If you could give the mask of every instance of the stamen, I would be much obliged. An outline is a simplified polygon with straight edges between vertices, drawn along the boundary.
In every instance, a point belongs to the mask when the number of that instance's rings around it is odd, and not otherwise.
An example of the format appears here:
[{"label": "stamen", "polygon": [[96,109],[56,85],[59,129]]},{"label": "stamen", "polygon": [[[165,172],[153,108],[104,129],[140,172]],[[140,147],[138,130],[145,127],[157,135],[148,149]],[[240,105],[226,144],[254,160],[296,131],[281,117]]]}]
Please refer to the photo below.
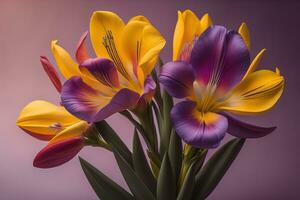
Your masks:
[{"label": "stamen", "polygon": [[62,128],[62,125],[58,122],[55,123],[49,126],[50,129],[53,129],[58,130]]},{"label": "stamen", "polygon": [[130,79],[130,77],[123,64],[121,59],[120,58],[117,50],[116,47],[113,36],[112,31],[108,30],[103,38],[103,44],[106,49],[107,52],[111,58],[115,65],[118,71],[128,80]]}]

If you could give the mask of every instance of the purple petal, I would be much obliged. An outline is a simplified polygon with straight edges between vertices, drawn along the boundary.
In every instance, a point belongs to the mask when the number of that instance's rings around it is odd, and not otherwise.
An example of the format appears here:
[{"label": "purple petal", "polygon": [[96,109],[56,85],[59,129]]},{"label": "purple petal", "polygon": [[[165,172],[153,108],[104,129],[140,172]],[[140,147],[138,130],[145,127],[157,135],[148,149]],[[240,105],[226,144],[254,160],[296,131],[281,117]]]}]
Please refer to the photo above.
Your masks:
[{"label": "purple petal", "polygon": [[103,58],[95,58],[91,59],[88,59],[82,63],[81,62],[80,69],[83,73],[87,73],[87,71],[95,77],[98,81],[107,86],[112,87],[120,87],[119,83],[118,74],[117,70],[114,64],[111,60]]},{"label": "purple petal", "polygon": [[195,44],[191,54],[191,64],[193,68],[195,74],[195,78],[202,84],[207,85],[210,80],[211,83],[218,84],[218,91],[227,91],[240,82],[247,70],[250,63],[250,57],[249,52],[245,43],[241,36],[237,32],[233,31],[227,31],[225,27],[219,26],[214,26],[207,29],[200,37]]},{"label": "purple petal", "polygon": [[104,102],[102,101],[104,101],[103,97],[100,92],[94,89],[88,85],[84,83],[82,79],[79,77],[72,77],[72,78],[66,81],[63,86],[61,94],[61,101],[63,106],[72,114],[77,117],[86,121],[90,122],[95,114],[100,110],[102,104],[103,107]]},{"label": "purple petal", "polygon": [[108,104],[101,109],[93,118],[92,122],[102,121],[103,120],[113,114],[119,112],[123,111],[127,109],[132,109],[136,106],[140,96],[139,95],[139,94],[126,88],[124,88],[117,92],[115,95]]},{"label": "purple petal", "polygon": [[148,76],[145,81],[144,84],[144,91],[142,95],[140,96],[137,107],[144,108],[145,108],[146,104],[150,102],[153,97],[155,93],[156,85],[155,81],[153,80],[151,76]]},{"label": "purple petal", "polygon": [[159,79],[160,83],[164,86],[170,95],[177,98],[183,98],[188,96],[192,93],[193,89],[194,76],[193,73],[191,65],[185,62],[181,61],[177,61],[173,62],[170,62],[164,65],[160,74]]},{"label": "purple petal", "polygon": [[218,146],[220,142],[224,137],[228,126],[228,123],[226,117],[215,113],[205,113],[203,117],[196,109],[196,103],[191,101],[184,101],[179,103],[173,107],[171,113],[171,117],[174,128],[177,133],[186,143],[196,147],[209,148],[214,148]]},{"label": "purple petal", "polygon": [[228,128],[227,132],[232,135],[236,137],[243,138],[256,138],[263,137],[273,132],[276,128],[277,127],[261,127],[249,124],[241,121],[227,114],[225,114],[228,120]]}]

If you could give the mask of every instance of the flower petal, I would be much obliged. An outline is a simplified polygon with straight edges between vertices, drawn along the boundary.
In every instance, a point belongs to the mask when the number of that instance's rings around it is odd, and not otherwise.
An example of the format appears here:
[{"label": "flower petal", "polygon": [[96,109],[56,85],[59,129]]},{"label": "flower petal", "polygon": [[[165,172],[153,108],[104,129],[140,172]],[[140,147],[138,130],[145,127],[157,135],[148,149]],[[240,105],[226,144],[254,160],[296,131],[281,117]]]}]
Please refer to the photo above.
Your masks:
[{"label": "flower petal", "polygon": [[58,45],[56,40],[51,42],[51,48],[53,55],[60,70],[63,76],[67,79],[71,78],[73,76],[80,76],[80,72],[78,66],[78,64],[73,60],[68,52],[60,46]]},{"label": "flower petal", "polygon": [[212,26],[205,31],[196,42],[191,54],[191,63],[193,67],[195,74],[195,78],[199,81],[201,85],[207,85],[210,80],[218,86],[218,90],[223,93],[227,91],[240,82],[246,72],[250,62],[250,58],[248,49],[241,36],[237,33],[233,31],[227,31],[225,27],[219,26]]},{"label": "flower petal", "polygon": [[134,74],[137,75],[137,67],[141,67],[144,73],[144,77],[148,77],[146,76],[150,74],[155,64],[156,63],[150,62],[153,58],[157,58],[158,55],[165,44],[165,39],[161,35],[149,22],[142,20],[131,20],[125,27],[123,32],[122,39],[122,43],[123,49],[126,49],[125,53],[128,61],[130,62],[130,65],[132,65]]},{"label": "flower petal", "polygon": [[73,157],[77,155],[80,150],[84,147],[84,143],[82,138],[71,138],[73,139],[64,140],[56,143],[50,144],[49,144],[38,153],[35,158],[33,162],[33,166],[40,168],[49,168],[56,167],[65,163],[72,159]]},{"label": "flower petal", "polygon": [[57,72],[53,66],[50,62],[47,57],[43,56],[41,56],[40,59],[40,61],[42,65],[44,70],[47,74],[49,78],[58,92],[60,93],[61,91],[62,86],[59,76]]},{"label": "flower petal", "polygon": [[144,91],[142,95],[140,97],[137,104],[136,109],[141,111],[145,109],[147,104],[151,101],[155,93],[156,85],[156,84],[152,77],[150,76],[148,76],[145,81],[144,84]]},{"label": "flower petal", "polygon": [[232,135],[236,137],[243,138],[256,138],[263,137],[273,132],[276,128],[277,127],[263,127],[257,126],[243,122],[227,114],[225,114],[226,117],[228,121],[228,127],[227,132]]},{"label": "flower petal", "polygon": [[126,88],[125,88],[123,89],[122,89],[118,92],[113,97],[107,105],[102,108],[101,109],[93,118],[92,122],[94,122],[101,121],[115,113],[123,111],[127,109],[132,109],[136,106],[140,96],[135,92]]},{"label": "flower petal", "polygon": [[205,148],[214,148],[218,146],[220,142],[224,137],[228,126],[227,118],[218,114],[209,112],[204,114],[197,111],[196,107],[196,103],[191,101],[184,101],[179,103],[172,108],[171,115],[173,126],[176,132],[186,143],[196,147]]},{"label": "flower petal", "polygon": [[198,37],[208,28],[213,25],[212,20],[207,12],[206,14],[204,14],[200,20],[200,25],[197,30],[196,33],[196,34]]},{"label": "flower petal", "polygon": [[178,18],[174,33],[173,44],[173,61],[177,60],[180,56],[181,51],[185,44],[189,44],[190,43],[195,39],[196,35],[197,28],[200,24],[199,18],[190,10],[185,10],[182,14],[179,10],[178,13]]},{"label": "flower petal", "polygon": [[193,72],[191,65],[185,62],[181,61],[173,61],[175,62],[170,62],[165,64],[163,67],[161,72],[159,78],[160,83],[164,86],[170,95],[177,98],[183,98],[188,96],[192,94],[193,90],[194,75]]},{"label": "flower petal", "polygon": [[108,11],[97,11],[95,12],[94,12],[91,18],[90,25],[90,32],[92,45],[98,57],[110,58],[109,57],[109,56],[104,45],[103,44],[103,39],[105,35],[106,35],[108,31],[111,31],[113,36],[114,36],[115,42],[117,46],[120,44],[120,37],[117,37],[122,34],[123,29],[125,25],[121,18],[116,14]]},{"label": "flower petal", "polygon": [[268,70],[260,70],[252,73],[233,89],[229,97],[225,102],[224,105],[219,108],[220,109],[242,114],[246,114],[257,113],[265,112],[273,107],[280,97],[283,91],[284,85],[284,78],[278,73]]},{"label": "flower petal", "polygon": [[251,45],[250,40],[250,33],[248,28],[246,24],[247,23],[242,23],[239,28],[238,31],[238,32],[242,37],[244,41],[247,46],[248,49],[250,50]]},{"label": "flower petal", "polygon": [[88,127],[88,123],[84,121],[80,121],[68,127],[59,133],[49,141],[49,144],[51,144],[64,140],[78,137],[82,136],[87,129]]},{"label": "flower petal", "polygon": [[61,96],[62,105],[71,113],[79,118],[89,122],[92,121],[93,117],[102,107],[108,103],[111,97],[106,97],[102,95],[100,91],[94,89],[85,83],[83,81],[80,77],[72,77],[71,79],[67,80],[64,84],[62,89]]},{"label": "flower petal", "polygon": [[81,37],[77,46],[76,55],[76,59],[79,64],[83,62],[89,58],[89,57],[86,45],[85,44],[85,40],[88,34],[87,30]]},{"label": "flower petal", "polygon": [[67,127],[79,122],[80,120],[72,115],[66,111],[64,107],[55,105],[46,101],[33,101],[24,107],[20,113],[17,121],[17,125],[31,135],[39,139],[48,140],[55,136],[59,132],[63,130]]},{"label": "flower petal", "polygon": [[244,79],[250,74],[254,72],[257,68],[260,63],[262,58],[266,51],[266,49],[262,49],[256,56],[251,63],[246,73],[243,78]]},{"label": "flower petal", "polygon": [[85,61],[80,65],[80,69],[82,73],[90,76],[91,75],[97,80],[103,84],[109,87],[118,87],[120,86],[117,69],[116,68],[111,60],[104,58],[95,58],[93,59],[89,59]]}]

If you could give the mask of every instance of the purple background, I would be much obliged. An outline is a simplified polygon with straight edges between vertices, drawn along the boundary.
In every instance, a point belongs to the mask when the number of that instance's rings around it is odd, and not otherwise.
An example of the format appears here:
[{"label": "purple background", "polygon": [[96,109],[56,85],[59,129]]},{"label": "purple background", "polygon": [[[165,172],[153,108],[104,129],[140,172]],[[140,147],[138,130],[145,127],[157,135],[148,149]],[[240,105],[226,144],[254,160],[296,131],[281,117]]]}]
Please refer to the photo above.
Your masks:
[{"label": "purple background", "polygon": [[[299,14],[300,4],[295,1],[249,1],[191,1],[184,3],[180,1],[164,1],[160,0],[146,1],[118,1],[84,0],[68,1],[0,0],[0,45],[1,71],[0,75],[1,93],[0,105],[1,109],[0,170],[0,200],[38,199],[75,200],[87,199],[92,200],[97,199],[82,172],[77,158],[62,166],[54,169],[44,170],[31,167],[34,155],[46,144],[36,140],[20,131],[15,125],[15,121],[21,108],[27,103],[36,99],[43,99],[58,103],[58,97],[55,90],[44,73],[39,62],[39,54],[47,55],[53,61],[50,51],[50,41],[55,38],[70,52],[74,52],[79,37],[88,27],[91,13],[96,10],[110,10],[119,14],[126,21],[132,16],[139,14],[147,16],[166,38],[168,43],[162,54],[164,60],[169,60],[171,56],[173,30],[177,19],[177,10],[183,10],[189,8],[199,15],[209,12],[215,24],[221,24],[231,28],[237,28],[243,20],[250,26],[252,42],[252,56],[265,46],[268,50],[262,65],[273,69],[278,66],[286,79],[286,88],[282,97],[274,109],[262,116],[245,118],[250,122],[254,122],[261,125],[277,125],[278,129],[273,134],[261,139],[247,141],[240,155],[215,191],[208,199],[213,200],[217,199],[244,200],[288,199],[293,200],[300,199],[299,187],[300,183],[300,173],[299,146],[300,134],[298,126],[299,122],[299,100],[300,68],[299,64],[300,29]],[[111,154],[101,149],[86,148],[80,154],[119,183],[124,184]],[[113,127],[131,145],[132,128],[125,119],[117,114],[109,119]]]}]

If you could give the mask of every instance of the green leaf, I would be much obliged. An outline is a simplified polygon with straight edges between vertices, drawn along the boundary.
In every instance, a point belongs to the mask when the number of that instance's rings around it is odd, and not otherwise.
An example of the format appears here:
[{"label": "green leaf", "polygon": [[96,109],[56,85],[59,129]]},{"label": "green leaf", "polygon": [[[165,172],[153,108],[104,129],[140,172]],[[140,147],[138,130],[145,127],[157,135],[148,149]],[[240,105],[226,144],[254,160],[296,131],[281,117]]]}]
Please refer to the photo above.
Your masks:
[{"label": "green leaf", "polygon": [[246,139],[235,138],[228,142],[224,145],[216,152],[213,155],[204,166],[202,170],[196,175],[196,182],[194,200],[202,200],[206,198],[214,189],[227,171],[239,153]]},{"label": "green leaf", "polygon": [[132,166],[132,154],[128,148],[123,142],[115,131],[111,128],[107,122],[103,120],[103,121],[98,122],[94,123],[95,127],[98,132],[108,144],[110,144],[112,148],[113,148]]},{"label": "green leaf", "polygon": [[178,195],[177,200],[190,200],[192,196],[195,182],[195,178],[196,166],[195,162],[193,163],[192,163],[188,170],[188,171],[183,182],[182,186]]},{"label": "green leaf", "polygon": [[114,154],[119,167],[124,178],[127,184],[131,191],[134,195],[137,200],[155,200],[155,197],[145,184],[142,181],[134,171],[130,165],[118,152],[113,149]]},{"label": "green leaf", "polygon": [[181,140],[175,132],[176,131],[172,131],[170,141],[168,152],[170,163],[172,170],[173,177],[175,182],[177,183],[180,173],[182,162],[183,155],[182,152],[182,144]]},{"label": "green leaf", "polygon": [[156,192],[156,181],[153,175],[146,158],[138,135],[136,128],[135,130],[133,144],[133,164],[135,171],[138,176],[146,185],[151,191],[154,195]]},{"label": "green leaf", "polygon": [[172,175],[172,171],[168,155],[168,153],[167,152],[164,156],[161,167],[159,173],[157,183],[157,200],[175,200],[176,198],[176,182],[173,180]]},{"label": "green leaf", "polygon": [[171,132],[172,128],[170,116],[170,113],[173,106],[173,100],[171,96],[164,90],[163,93],[163,120],[161,138],[161,145],[160,151],[161,149],[161,155],[165,155],[164,154],[168,149]]},{"label": "green leaf", "polygon": [[85,160],[83,158],[79,157],[80,163],[83,170],[90,184],[99,198],[99,199],[104,200],[120,199],[125,200],[134,200],[133,196],[130,194],[120,186],[113,181]]}]

